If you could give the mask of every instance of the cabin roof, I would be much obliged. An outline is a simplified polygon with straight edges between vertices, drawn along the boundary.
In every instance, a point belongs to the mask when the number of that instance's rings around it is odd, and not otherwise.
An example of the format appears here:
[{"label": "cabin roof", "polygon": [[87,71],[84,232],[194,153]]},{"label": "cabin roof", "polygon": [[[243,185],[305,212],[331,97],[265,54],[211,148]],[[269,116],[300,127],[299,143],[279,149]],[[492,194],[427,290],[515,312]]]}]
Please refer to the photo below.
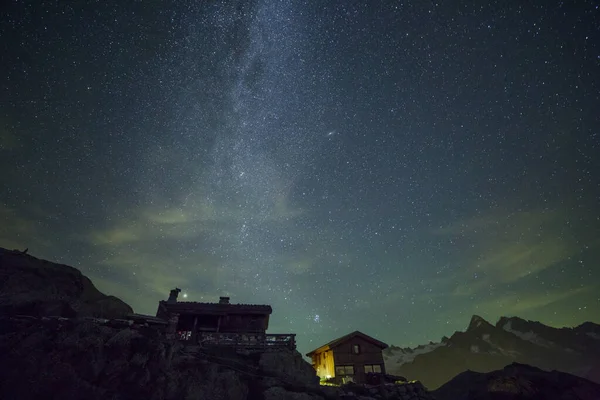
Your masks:
[{"label": "cabin roof", "polygon": [[202,313],[219,315],[240,313],[241,314],[268,315],[272,313],[272,309],[270,305],[243,304],[217,303],[193,302],[176,302],[160,301],[160,306],[164,306],[169,312],[186,313]]},{"label": "cabin roof", "polygon": [[145,322],[165,325],[169,323],[168,322],[161,318],[160,318],[153,316],[142,314],[133,313],[127,315],[127,318],[131,319],[134,321]]},{"label": "cabin roof", "polygon": [[380,341],[359,331],[355,331],[353,332],[333,340],[329,342],[306,354],[307,357],[311,357],[315,353],[330,349],[337,346],[342,343],[347,341],[355,337],[359,337],[383,349],[387,348],[388,346],[387,344]]}]

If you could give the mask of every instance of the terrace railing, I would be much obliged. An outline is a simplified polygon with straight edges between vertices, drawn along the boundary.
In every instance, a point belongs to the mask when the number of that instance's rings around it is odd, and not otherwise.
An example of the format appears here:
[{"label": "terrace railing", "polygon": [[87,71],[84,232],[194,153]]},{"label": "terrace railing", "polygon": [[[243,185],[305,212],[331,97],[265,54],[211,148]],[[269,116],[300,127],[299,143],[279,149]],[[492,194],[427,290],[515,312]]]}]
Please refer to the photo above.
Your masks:
[{"label": "terrace railing", "polygon": [[296,349],[295,334],[265,334],[243,333],[228,333],[198,332],[196,340],[197,344],[207,347],[231,347],[249,350],[261,350],[265,351],[285,348]]}]

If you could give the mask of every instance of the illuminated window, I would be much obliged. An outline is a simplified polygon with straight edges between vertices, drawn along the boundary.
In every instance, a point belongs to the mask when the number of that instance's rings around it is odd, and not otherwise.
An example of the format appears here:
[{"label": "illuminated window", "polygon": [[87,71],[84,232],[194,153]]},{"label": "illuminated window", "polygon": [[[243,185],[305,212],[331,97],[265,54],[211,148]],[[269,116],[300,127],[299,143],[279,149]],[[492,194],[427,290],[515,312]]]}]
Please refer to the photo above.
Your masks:
[{"label": "illuminated window", "polygon": [[354,369],[353,365],[339,365],[335,367],[336,372],[336,376],[343,376],[354,375]]},{"label": "illuminated window", "polygon": [[381,373],[382,371],[381,365],[377,364],[373,364],[375,365],[364,365],[365,374],[366,373]]},{"label": "illuminated window", "polygon": [[356,344],[354,344],[353,347],[353,353],[356,354],[360,354],[360,345]]}]

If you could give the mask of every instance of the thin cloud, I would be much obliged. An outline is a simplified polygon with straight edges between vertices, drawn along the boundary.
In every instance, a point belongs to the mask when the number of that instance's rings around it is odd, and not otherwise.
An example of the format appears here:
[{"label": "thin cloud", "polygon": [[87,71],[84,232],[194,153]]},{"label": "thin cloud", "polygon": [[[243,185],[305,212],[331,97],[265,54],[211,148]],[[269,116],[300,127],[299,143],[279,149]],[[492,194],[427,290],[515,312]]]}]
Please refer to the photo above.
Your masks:
[{"label": "thin cloud", "polygon": [[571,298],[594,290],[593,286],[563,290],[550,291],[545,293],[534,293],[510,294],[489,300],[478,305],[477,308],[483,313],[490,315],[521,315]]},{"label": "thin cloud", "polygon": [[564,225],[563,217],[557,212],[540,211],[542,212],[523,212],[515,214],[484,216],[458,223],[444,230],[445,235],[464,235],[470,244],[465,250],[465,255],[471,259],[462,270],[462,278],[452,291],[453,295],[462,296],[470,296],[491,288],[514,283],[523,279],[535,276],[547,269],[557,265],[577,253],[580,249],[576,242],[563,234],[561,229]]}]

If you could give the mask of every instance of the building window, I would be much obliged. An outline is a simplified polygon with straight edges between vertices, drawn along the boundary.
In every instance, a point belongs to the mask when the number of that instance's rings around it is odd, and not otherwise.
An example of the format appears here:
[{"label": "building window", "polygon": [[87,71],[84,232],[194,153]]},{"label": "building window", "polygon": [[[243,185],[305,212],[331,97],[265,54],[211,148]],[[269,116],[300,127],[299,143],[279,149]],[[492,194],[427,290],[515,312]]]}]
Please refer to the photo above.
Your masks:
[{"label": "building window", "polygon": [[353,354],[360,354],[360,345],[356,344],[354,344],[353,347]]},{"label": "building window", "polygon": [[375,365],[364,365],[364,372],[367,373],[381,373],[382,371],[381,365],[377,364],[373,364]]},{"label": "building window", "polygon": [[178,330],[177,335],[178,340],[185,341],[186,341],[190,340],[192,335],[192,331],[179,331]]},{"label": "building window", "polygon": [[345,376],[354,375],[354,366],[352,365],[339,365],[335,367],[336,372],[336,376]]}]

